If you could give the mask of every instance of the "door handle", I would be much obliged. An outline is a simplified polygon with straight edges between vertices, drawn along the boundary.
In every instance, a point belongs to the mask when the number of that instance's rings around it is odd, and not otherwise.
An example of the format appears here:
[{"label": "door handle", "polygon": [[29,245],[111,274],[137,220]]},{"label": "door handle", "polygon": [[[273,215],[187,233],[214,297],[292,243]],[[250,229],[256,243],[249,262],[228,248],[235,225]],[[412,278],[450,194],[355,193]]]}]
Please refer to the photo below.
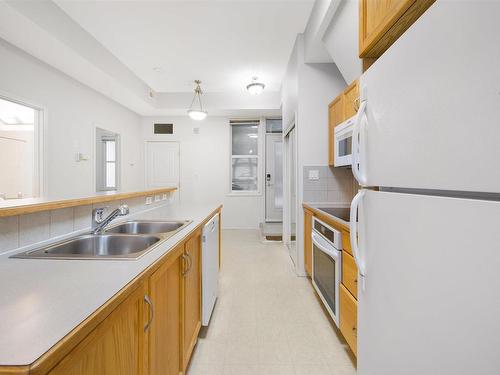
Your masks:
[{"label": "door handle", "polygon": [[150,327],[152,323],[154,316],[154,306],[149,296],[148,295],[144,295],[144,301],[149,307],[149,319],[147,323],[145,324],[144,328],[144,332],[146,332]]},{"label": "door handle", "polygon": [[354,257],[355,262],[357,266],[360,277],[362,291],[366,290],[365,289],[365,280],[366,270],[365,263],[361,257],[360,250],[358,246],[358,208],[366,193],[366,190],[362,189],[358,193],[353,199],[351,203],[350,214],[350,220],[349,224],[350,230],[350,238],[351,246]]},{"label": "door handle", "polygon": [[362,118],[364,114],[367,104],[365,99],[361,104],[356,116],[355,122],[353,127],[352,138],[352,148],[351,146],[352,154],[352,171],[354,176],[358,182],[362,186],[366,186],[366,176],[363,175],[362,170],[362,166],[360,160],[361,126]]}]

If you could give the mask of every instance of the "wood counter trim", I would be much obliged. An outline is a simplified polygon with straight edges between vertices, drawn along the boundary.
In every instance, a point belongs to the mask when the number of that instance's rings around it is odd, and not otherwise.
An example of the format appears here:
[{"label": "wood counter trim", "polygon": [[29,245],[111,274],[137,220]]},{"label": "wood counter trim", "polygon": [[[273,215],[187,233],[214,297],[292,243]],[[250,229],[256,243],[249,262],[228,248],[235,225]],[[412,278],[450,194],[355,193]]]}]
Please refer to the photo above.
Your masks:
[{"label": "wood counter trim", "polygon": [[1,207],[1,205],[6,203],[15,202],[16,201],[2,201],[0,204],[0,217],[14,216],[52,210],[79,206],[128,199],[139,197],[162,194],[176,191],[178,189],[174,187],[167,188],[164,188],[131,192],[116,192],[86,197],[60,200],[44,201],[41,197],[37,203],[37,198],[30,199],[30,203],[22,203],[18,205],[7,206]]},{"label": "wood counter trim", "polygon": [[179,253],[184,251],[184,243],[191,237],[202,230],[203,226],[217,213],[221,213],[222,205],[211,212],[199,225],[194,228],[176,243],[171,246],[171,250],[150,265],[101,306],[39,358],[31,364],[27,364],[23,366],[0,366],[0,375],[45,375],[62,360],[86,337],[103,321],[132,293],[165,262],[169,261],[173,257],[180,257]]},{"label": "wood counter trim", "polygon": [[336,220],[329,215],[311,206],[306,203],[303,203],[303,208],[313,212],[314,216],[323,221],[327,224],[338,230],[350,231],[349,225],[344,224],[339,221]]}]

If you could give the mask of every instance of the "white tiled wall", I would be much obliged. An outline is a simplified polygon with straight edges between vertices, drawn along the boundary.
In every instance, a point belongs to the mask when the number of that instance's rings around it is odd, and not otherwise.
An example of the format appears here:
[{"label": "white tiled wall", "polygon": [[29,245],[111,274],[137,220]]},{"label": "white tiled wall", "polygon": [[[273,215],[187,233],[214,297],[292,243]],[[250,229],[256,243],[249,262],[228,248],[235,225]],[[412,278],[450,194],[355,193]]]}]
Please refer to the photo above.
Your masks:
[{"label": "white tiled wall", "polygon": [[[19,248],[32,246],[38,243],[54,239],[54,240],[72,233],[87,230],[91,228],[92,205],[80,206],[17,216],[0,218],[0,254]],[[154,202],[150,205],[145,205],[146,197],[134,198],[122,201],[108,202],[94,205],[94,207],[108,207],[108,210],[112,210],[121,204],[125,204],[129,205],[130,211],[130,215],[162,205],[167,204],[170,199],[170,195],[168,201],[162,200],[159,202]]]},{"label": "white tiled wall", "polygon": [[[353,176],[350,169],[338,168],[332,168],[328,166],[304,166],[303,175],[303,201],[310,203],[347,203],[351,201],[356,191]],[[318,171],[319,179],[315,180],[309,179],[309,171]]]}]

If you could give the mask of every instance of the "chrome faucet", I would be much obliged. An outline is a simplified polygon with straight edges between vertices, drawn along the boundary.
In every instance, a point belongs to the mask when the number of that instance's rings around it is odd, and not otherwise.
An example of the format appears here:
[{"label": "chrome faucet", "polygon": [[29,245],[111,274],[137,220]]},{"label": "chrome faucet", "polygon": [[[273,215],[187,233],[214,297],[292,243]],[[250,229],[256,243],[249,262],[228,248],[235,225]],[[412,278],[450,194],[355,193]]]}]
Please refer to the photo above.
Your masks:
[{"label": "chrome faucet", "polygon": [[106,226],[114,219],[119,216],[124,216],[129,214],[129,209],[128,205],[120,205],[117,209],[113,210],[107,217],[103,218],[103,214],[106,207],[101,208],[97,208],[93,210],[92,221],[92,234],[98,234],[102,233]]}]

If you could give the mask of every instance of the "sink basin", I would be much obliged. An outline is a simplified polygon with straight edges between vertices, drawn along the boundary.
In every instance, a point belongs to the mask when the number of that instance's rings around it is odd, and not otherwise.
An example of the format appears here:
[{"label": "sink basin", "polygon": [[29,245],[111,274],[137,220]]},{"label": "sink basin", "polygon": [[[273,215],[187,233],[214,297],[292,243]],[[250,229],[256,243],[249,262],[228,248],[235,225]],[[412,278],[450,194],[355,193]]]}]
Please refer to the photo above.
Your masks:
[{"label": "sink basin", "polygon": [[66,241],[42,248],[25,252],[12,256],[14,258],[37,258],[60,259],[135,259],[151,249],[161,238],[156,236],[148,235],[128,235],[112,234],[94,235],[90,234],[76,237]]},{"label": "sink basin", "polygon": [[181,228],[190,223],[190,221],[129,221],[122,223],[105,230],[105,233],[137,234],[172,234],[180,230]]}]

